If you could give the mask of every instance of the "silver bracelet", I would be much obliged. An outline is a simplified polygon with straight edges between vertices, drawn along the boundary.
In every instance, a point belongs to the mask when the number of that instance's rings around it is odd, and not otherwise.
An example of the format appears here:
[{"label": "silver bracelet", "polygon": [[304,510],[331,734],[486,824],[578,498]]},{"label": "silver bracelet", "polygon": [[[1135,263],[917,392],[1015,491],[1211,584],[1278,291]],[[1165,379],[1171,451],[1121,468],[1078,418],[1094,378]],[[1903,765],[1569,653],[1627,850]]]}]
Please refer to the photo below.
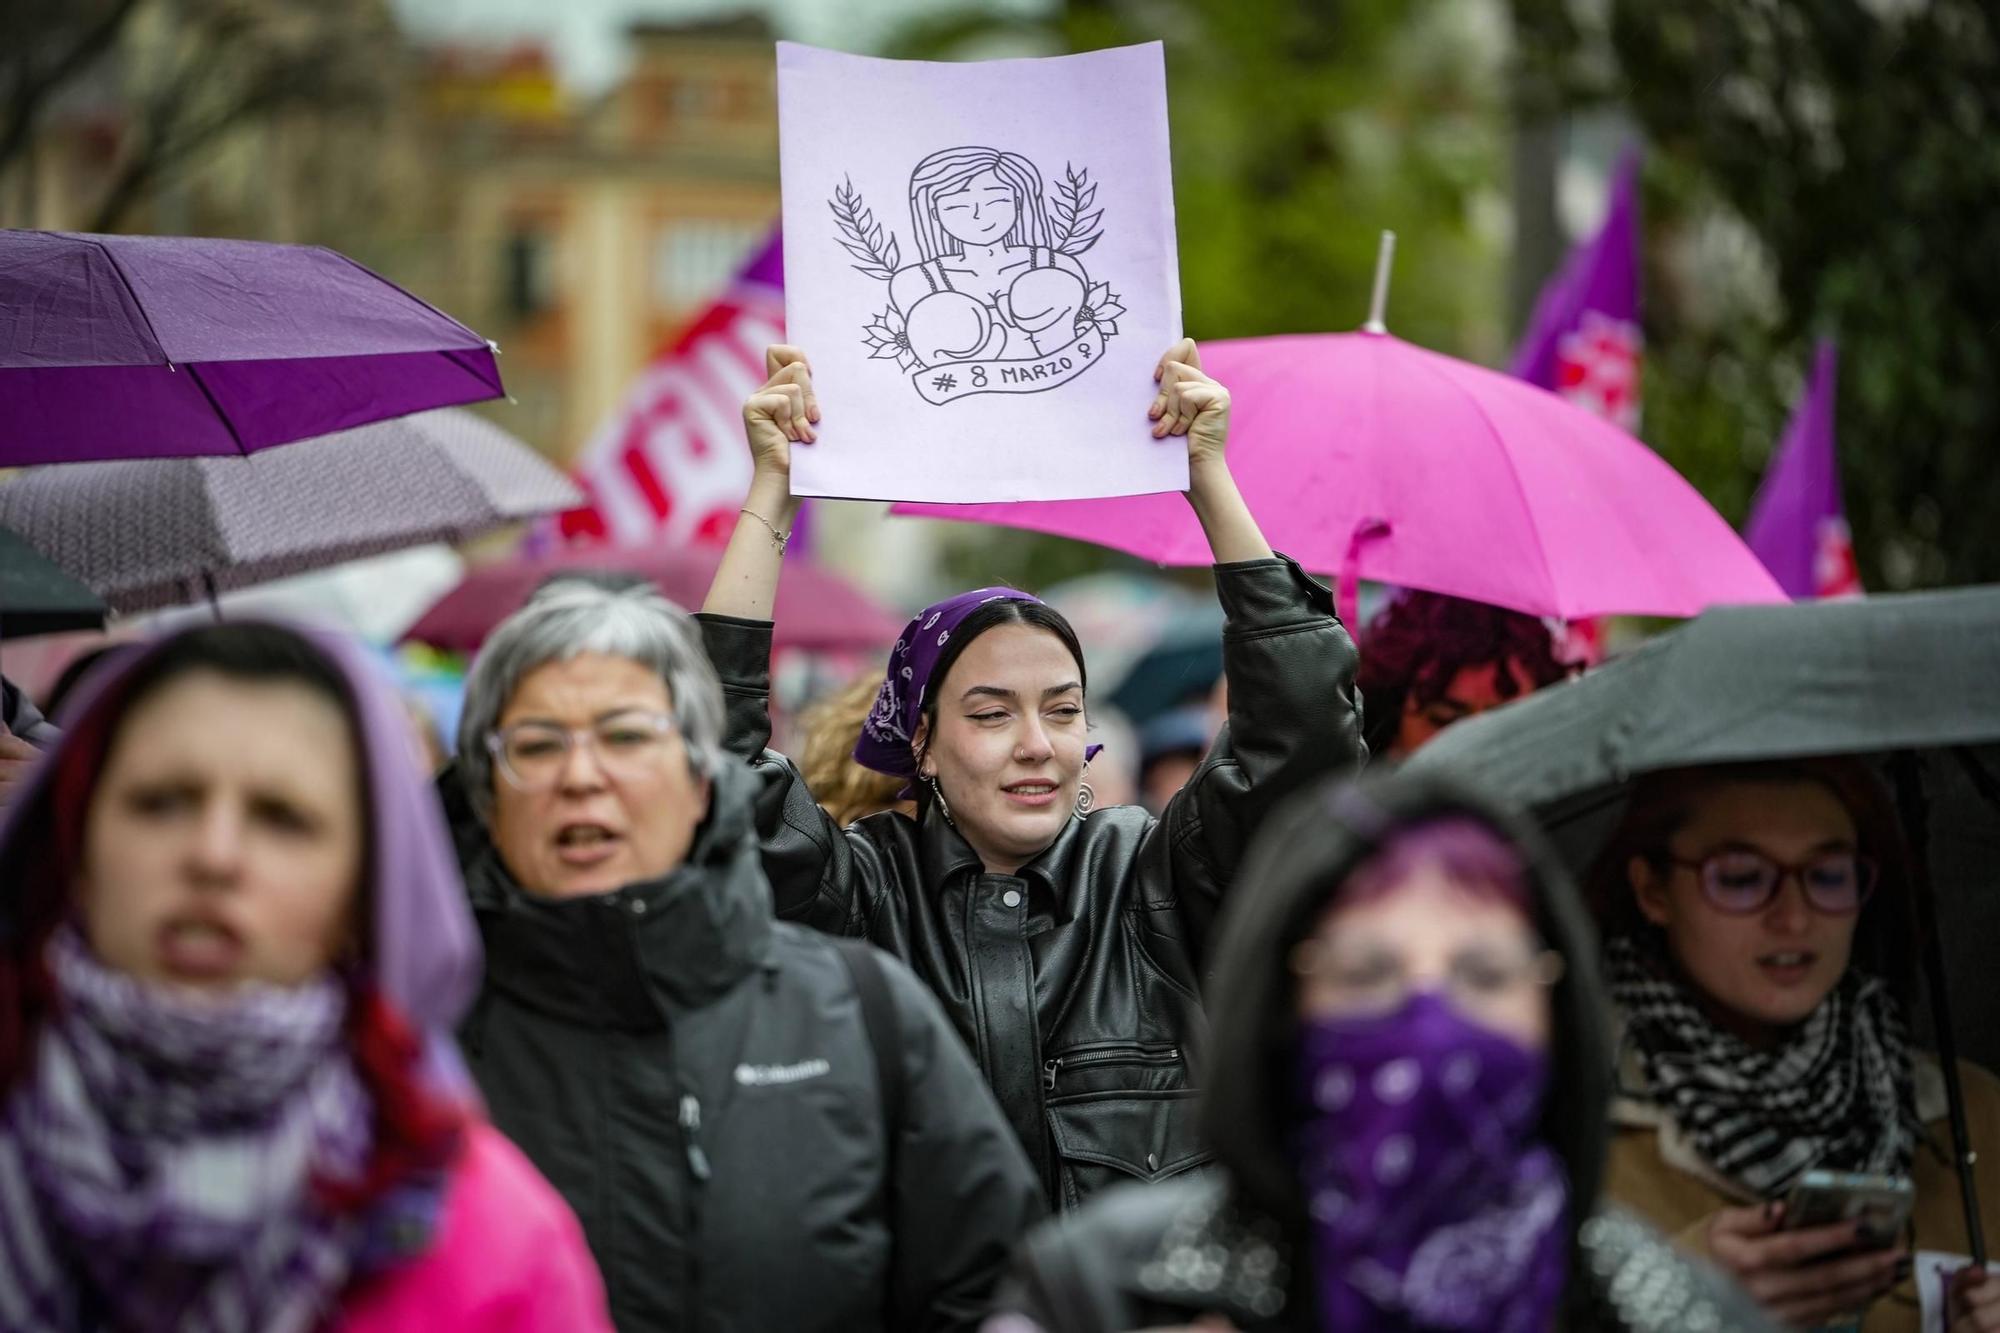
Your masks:
[{"label": "silver bracelet", "polygon": [[789,531],[780,531],[768,520],[747,508],[742,508],[739,512],[754,519],[765,527],[770,534],[776,551],[782,555],[787,548],[790,535]]}]

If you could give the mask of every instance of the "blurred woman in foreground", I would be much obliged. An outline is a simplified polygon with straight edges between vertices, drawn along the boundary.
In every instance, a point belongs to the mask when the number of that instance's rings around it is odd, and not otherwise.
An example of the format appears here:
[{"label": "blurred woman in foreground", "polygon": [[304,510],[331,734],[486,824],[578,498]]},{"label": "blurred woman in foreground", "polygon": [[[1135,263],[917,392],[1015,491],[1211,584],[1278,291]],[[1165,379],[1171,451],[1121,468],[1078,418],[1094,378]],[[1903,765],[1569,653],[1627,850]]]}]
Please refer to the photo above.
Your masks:
[{"label": "blurred woman in foreground", "polygon": [[1429,1329],[1514,1333],[1584,1330],[1764,1329],[1766,1323],[1746,1301],[1629,1216],[1599,1208],[1610,1052],[1588,921],[1560,865],[1532,831],[1481,799],[1446,786],[1393,777],[1310,792],[1273,817],[1253,848],[1223,922],[1210,998],[1214,1045],[1202,1124],[1223,1168],[1214,1176],[1117,1192],[1033,1234],[990,1333],[1095,1333],[1180,1326],[1350,1333]]},{"label": "blurred woman in foreground", "polygon": [[0,835],[0,1200],[0,1326],[17,1333],[176,1330],[257,1333],[608,1329],[601,1285],[570,1211],[511,1145],[485,1123],[447,1035],[477,980],[478,948],[441,819],[413,763],[401,708],[349,647],[270,626],[240,623],[199,628],[128,653],[98,676]]}]

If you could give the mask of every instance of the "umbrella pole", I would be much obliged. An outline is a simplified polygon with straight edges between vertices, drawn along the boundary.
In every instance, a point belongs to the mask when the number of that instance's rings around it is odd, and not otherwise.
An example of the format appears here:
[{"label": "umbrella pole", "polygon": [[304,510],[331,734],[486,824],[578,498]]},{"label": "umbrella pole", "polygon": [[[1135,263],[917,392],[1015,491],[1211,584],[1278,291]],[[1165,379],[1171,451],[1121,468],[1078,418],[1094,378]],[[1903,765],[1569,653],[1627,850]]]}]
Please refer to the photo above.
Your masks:
[{"label": "umbrella pole", "polygon": [[216,621],[221,622],[224,618],[219,602],[219,597],[212,571],[204,569],[202,573],[203,586],[207,602]]},{"label": "umbrella pole", "polygon": [[1385,229],[1381,234],[1368,318],[1362,327],[1364,332],[1380,334],[1386,333],[1385,314],[1395,242],[1395,233]]},{"label": "umbrella pole", "polygon": [[1928,836],[1928,801],[1923,789],[1920,762],[1913,754],[1899,754],[1892,763],[1899,812],[1908,844],[1923,968],[1926,972],[1938,1054],[1946,1086],[1951,1138],[1973,1266],[1983,1270],[1987,1262],[1974,1170],[1977,1155],[1972,1150],[1947,989],[1930,864]]}]

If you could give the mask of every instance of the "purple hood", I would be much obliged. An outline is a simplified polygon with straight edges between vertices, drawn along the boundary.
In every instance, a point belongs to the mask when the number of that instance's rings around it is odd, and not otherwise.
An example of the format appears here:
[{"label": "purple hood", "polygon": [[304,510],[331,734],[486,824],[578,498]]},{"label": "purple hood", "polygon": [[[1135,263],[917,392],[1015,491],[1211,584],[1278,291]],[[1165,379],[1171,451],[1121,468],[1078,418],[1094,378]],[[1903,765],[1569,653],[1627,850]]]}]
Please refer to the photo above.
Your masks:
[{"label": "purple hood", "polygon": [[[299,628],[300,633],[329,658],[344,677],[360,727],[372,852],[366,887],[373,907],[368,956],[380,992],[418,1029],[447,1036],[468,1007],[480,976],[480,947],[443,816],[429,780],[419,770],[409,739],[410,724],[400,701],[364,652],[337,636]],[[0,949],[14,946],[20,924],[18,887],[27,883],[57,827],[52,780],[72,742],[68,735],[44,757],[0,826]],[[169,640],[161,639],[113,655],[94,670],[64,716],[66,732],[79,735],[96,729],[87,724],[123,692],[116,687]]]}]

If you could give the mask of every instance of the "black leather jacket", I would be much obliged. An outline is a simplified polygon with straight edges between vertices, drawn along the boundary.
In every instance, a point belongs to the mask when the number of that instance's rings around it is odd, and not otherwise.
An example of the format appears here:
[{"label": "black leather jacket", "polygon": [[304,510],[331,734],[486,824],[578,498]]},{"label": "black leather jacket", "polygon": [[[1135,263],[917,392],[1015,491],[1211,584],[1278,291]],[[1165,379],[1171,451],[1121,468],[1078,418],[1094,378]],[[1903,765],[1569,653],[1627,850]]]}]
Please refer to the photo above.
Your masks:
[{"label": "black leather jacket", "polygon": [[937,810],[916,821],[895,813],[871,816],[842,831],[821,811],[791,762],[767,749],[770,624],[702,616],[707,648],[725,688],[729,748],[752,763],[762,781],[756,819],[778,915],[833,933],[862,936],[903,959],[932,988],[973,1053],[1059,1208],[1069,1208],[1107,1184],[1172,1176],[1208,1160],[1195,1121],[1193,1098],[1204,1026],[1198,995],[1209,933],[1244,848],[1268,809],[1313,779],[1364,763],[1355,647],[1334,616],[1328,589],[1286,558],[1217,565],[1230,705],[1229,724],[1197,772],[1157,821],[1135,807],[1110,807],[1071,821],[1048,849],[1014,875],[991,874]]}]

